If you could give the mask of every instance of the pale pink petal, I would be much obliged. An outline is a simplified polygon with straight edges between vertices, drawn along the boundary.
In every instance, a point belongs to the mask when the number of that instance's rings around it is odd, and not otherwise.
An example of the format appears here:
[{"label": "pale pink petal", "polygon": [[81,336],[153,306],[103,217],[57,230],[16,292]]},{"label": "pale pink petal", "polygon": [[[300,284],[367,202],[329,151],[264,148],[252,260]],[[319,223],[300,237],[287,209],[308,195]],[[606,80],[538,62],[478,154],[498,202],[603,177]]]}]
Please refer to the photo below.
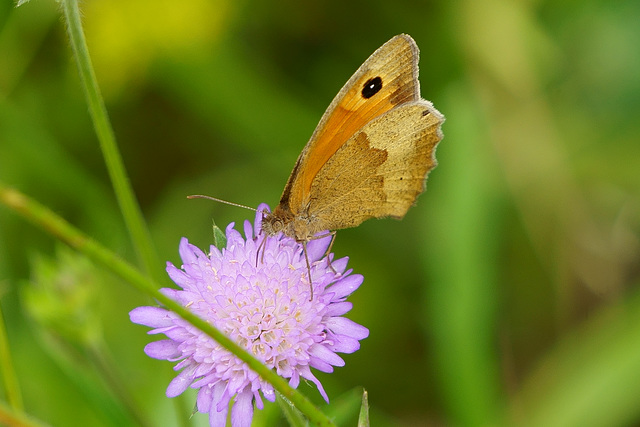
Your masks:
[{"label": "pale pink petal", "polygon": [[192,369],[187,368],[181,372],[172,380],[167,388],[166,393],[167,397],[175,397],[179,395],[185,391],[193,381],[192,374]]},{"label": "pale pink petal", "polygon": [[209,422],[211,427],[225,427],[226,425],[228,409],[228,400],[224,401],[222,400],[225,392],[225,385],[222,383],[217,383],[213,388],[211,395],[211,405],[209,413]]},{"label": "pale pink petal", "polygon": [[250,427],[253,415],[253,395],[248,389],[237,395],[231,410],[231,421],[233,427]]},{"label": "pale pink petal", "polygon": [[347,318],[341,317],[334,317],[327,320],[327,325],[330,330],[337,334],[346,335],[360,340],[369,337],[369,330]]},{"label": "pale pink petal", "polygon": [[[331,234],[325,237],[320,239],[314,239],[310,240],[307,244],[307,254],[311,263],[312,262],[321,259],[325,254],[332,239]],[[322,232],[316,235],[323,235],[329,233],[326,231]]]},{"label": "pale pink petal", "polygon": [[356,351],[360,348],[360,343],[358,339],[352,338],[345,335],[339,335],[332,337],[333,343],[330,347],[334,352],[338,352],[348,354],[352,353]]},{"label": "pale pink petal", "polygon": [[336,366],[344,366],[344,360],[332,351],[323,345],[315,344],[310,347],[309,352],[312,355],[329,364]]},{"label": "pale pink petal", "polygon": [[159,341],[151,342],[145,346],[144,351],[148,356],[153,358],[162,360],[169,359],[173,359],[182,355],[181,351],[178,349],[178,345],[175,341],[169,340],[161,340]]},{"label": "pale pink petal", "polygon": [[198,392],[197,397],[196,403],[198,411],[202,413],[207,413],[211,411],[212,405],[212,401],[213,397],[212,393],[213,387],[206,385],[208,386],[201,387]]},{"label": "pale pink petal", "polygon": [[167,316],[169,312],[165,309],[157,307],[138,307],[130,311],[129,315],[131,322],[154,328],[165,327],[173,325],[172,319]]},{"label": "pale pink petal", "polygon": [[352,309],[353,305],[351,302],[344,301],[342,302],[338,302],[334,303],[329,306],[325,315],[333,317],[336,316],[340,316],[348,312]]},{"label": "pale pink petal", "polygon": [[300,369],[300,375],[304,378],[311,381],[315,384],[318,389],[318,390],[326,402],[329,403],[329,399],[322,385],[318,379],[312,374],[308,367],[304,367]]},{"label": "pale pink petal", "polygon": [[362,275],[355,274],[346,277],[330,287],[327,292],[335,293],[335,299],[343,298],[353,293],[362,283],[364,279]]}]

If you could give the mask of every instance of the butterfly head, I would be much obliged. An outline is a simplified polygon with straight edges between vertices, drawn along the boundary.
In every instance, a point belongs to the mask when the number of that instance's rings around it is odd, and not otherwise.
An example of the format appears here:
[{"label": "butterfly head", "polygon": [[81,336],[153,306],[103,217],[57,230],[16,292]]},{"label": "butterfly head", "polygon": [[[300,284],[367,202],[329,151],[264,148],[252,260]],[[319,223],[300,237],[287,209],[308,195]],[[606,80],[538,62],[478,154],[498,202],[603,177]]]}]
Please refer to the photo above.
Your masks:
[{"label": "butterfly head", "polygon": [[292,226],[293,220],[293,216],[291,212],[280,207],[282,206],[277,206],[273,212],[263,212],[262,229],[267,236],[272,236],[282,232],[287,236],[294,237]]}]

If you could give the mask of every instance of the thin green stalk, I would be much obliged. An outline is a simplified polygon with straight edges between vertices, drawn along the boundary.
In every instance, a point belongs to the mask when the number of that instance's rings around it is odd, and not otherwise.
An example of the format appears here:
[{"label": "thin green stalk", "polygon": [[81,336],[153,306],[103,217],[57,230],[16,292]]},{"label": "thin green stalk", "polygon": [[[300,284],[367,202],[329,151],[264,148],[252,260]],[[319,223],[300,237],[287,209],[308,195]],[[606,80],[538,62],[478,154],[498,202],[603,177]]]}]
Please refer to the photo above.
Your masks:
[{"label": "thin green stalk", "polygon": [[67,30],[78,68],[93,123],[119,205],[134,246],[147,274],[159,282],[162,269],[141,211],[133,192],[117,146],[114,134],[92,65],[82,27],[78,5],[76,0],[61,0],[67,25]]},{"label": "thin green stalk", "polygon": [[159,287],[157,283],[141,274],[138,270],[109,250],[88,237],[49,209],[19,192],[0,183],[0,201],[39,227],[95,261],[103,265],[142,292],[151,296],[175,313],[223,346],[244,362],[285,397],[293,403],[316,426],[334,426],[333,422],[300,392],[290,387],[287,381],[263,364],[235,342],[214,327],[179,304],[158,291]]},{"label": "thin green stalk", "polygon": [[10,351],[9,350],[9,344],[2,310],[0,305],[0,368],[2,375],[6,396],[9,404],[16,411],[23,411],[23,402],[18,379],[14,369]]}]

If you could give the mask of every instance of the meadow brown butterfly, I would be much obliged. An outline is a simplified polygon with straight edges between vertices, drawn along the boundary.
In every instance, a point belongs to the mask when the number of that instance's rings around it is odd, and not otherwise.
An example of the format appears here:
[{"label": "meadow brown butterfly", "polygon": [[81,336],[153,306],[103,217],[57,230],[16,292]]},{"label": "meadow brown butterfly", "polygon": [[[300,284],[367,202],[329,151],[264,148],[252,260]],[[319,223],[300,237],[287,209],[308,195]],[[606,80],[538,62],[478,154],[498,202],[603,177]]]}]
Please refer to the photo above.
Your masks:
[{"label": "meadow brown butterfly", "polygon": [[[311,284],[311,271],[306,249],[308,241],[335,234],[335,230],[354,227],[370,218],[391,217],[401,219],[425,188],[427,175],[436,165],[435,148],[443,137],[441,129],[444,117],[430,102],[421,98],[418,77],[418,47],[410,36],[403,34],[394,37],[378,49],[366,60],[338,93],[325,112],[309,141],[303,149],[289,178],[278,205],[273,212],[265,212],[262,222],[262,229],[268,237],[281,232],[303,244]],[[206,196],[189,196],[206,198],[238,206],[243,206]]]},{"label": "meadow brown butterfly", "polygon": [[306,243],[324,231],[335,235],[335,230],[354,227],[368,219],[385,217],[402,218],[425,188],[427,175],[437,164],[434,156],[436,146],[443,136],[440,128],[445,118],[430,102],[421,98],[418,77],[418,47],[410,36],[403,34],[394,37],[378,49],[365,61],[334,98],[299,157],[285,187],[278,206],[263,217],[262,228],[269,237],[281,232],[303,244],[306,253]]}]

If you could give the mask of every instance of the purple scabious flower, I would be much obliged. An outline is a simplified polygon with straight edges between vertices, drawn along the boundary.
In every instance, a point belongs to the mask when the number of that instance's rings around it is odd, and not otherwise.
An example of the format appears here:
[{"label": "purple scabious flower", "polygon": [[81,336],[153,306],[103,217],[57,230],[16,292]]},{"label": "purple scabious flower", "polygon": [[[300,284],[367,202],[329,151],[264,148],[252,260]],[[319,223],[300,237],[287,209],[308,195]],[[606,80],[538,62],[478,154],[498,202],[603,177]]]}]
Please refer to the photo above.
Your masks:
[{"label": "purple scabious flower", "polygon": [[[268,206],[260,205],[253,228],[248,220],[244,227],[246,240],[229,224],[226,230],[227,244],[222,251],[212,245],[208,255],[182,238],[179,249],[183,264],[181,269],[168,262],[167,273],[182,290],[164,288],[162,291],[222,331],[283,377],[295,388],[302,378],[314,383],[327,403],[328,396],[310,368],[332,373],[334,366],[344,366],[344,360],[335,353],[352,353],[359,349],[359,340],[366,338],[369,332],[366,328],[342,316],[353,308],[346,298],[360,286],[364,277],[346,270],[348,258],[328,262],[333,256],[323,258],[332,236],[310,241],[307,246],[314,295],[311,301],[307,266],[301,244],[281,233],[270,238],[260,233],[262,213]],[[259,410],[263,408],[262,396],[271,402],[275,400],[274,389],[232,353],[170,311],[157,307],[138,307],[130,312],[131,321],[153,328],[148,334],[165,334],[168,339],[152,342],[145,347],[145,353],[153,358],[179,362],[173,369],[182,371],[171,381],[166,391],[167,397],[175,397],[190,387],[198,389],[197,408],[199,412],[209,413],[211,426],[225,426],[230,401],[235,397],[231,413],[232,426],[250,426],[253,415],[253,402]]]}]

